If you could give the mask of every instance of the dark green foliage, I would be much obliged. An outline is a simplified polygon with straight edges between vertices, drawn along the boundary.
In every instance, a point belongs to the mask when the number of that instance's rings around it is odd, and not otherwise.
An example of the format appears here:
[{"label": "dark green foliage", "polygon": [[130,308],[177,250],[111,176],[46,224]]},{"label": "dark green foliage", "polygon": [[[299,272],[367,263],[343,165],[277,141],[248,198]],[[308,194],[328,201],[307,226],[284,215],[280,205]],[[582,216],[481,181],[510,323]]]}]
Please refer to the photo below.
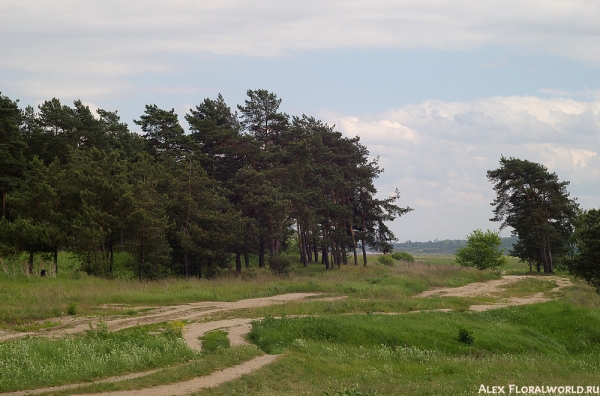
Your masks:
[{"label": "dark green foliage", "polygon": [[0,218],[4,218],[8,216],[6,198],[8,194],[16,188],[19,183],[26,165],[25,158],[23,154],[26,147],[25,142],[21,139],[19,128],[22,122],[22,113],[18,108],[17,103],[4,96],[0,92],[0,197],[1,213]]},{"label": "dark green foliage", "polygon": [[531,265],[535,264],[539,268],[543,266],[545,273],[553,273],[553,256],[559,256],[565,253],[567,243],[573,230],[573,223],[577,212],[578,206],[574,199],[570,199],[566,187],[570,182],[559,182],[557,174],[548,172],[547,168],[542,165],[525,160],[502,157],[500,161],[501,168],[487,172],[488,179],[493,183],[497,197],[493,203],[494,209],[494,217],[490,220],[501,222],[501,229],[507,226],[514,228],[513,234],[520,238],[510,254]]},{"label": "dark green foliage", "polygon": [[392,266],[395,264],[394,258],[390,255],[384,254],[385,255],[380,255],[377,257],[377,261],[381,264],[385,265]]},{"label": "dark green foliage", "polygon": [[284,255],[271,256],[269,259],[269,266],[270,270],[279,275],[286,275],[290,272],[291,261],[290,257],[284,254]]},{"label": "dark green foliage", "polygon": [[463,328],[460,328],[458,332],[458,340],[459,342],[464,344],[471,345],[474,343],[474,337],[472,333],[467,330]]},{"label": "dark green foliage", "polygon": [[226,331],[220,330],[217,330],[208,332],[199,338],[202,342],[202,351],[206,353],[211,353],[216,351],[220,349],[225,349],[230,347],[230,342]]},{"label": "dark green foliage", "polygon": [[414,256],[407,252],[392,252],[391,257],[395,260],[403,261],[407,263],[412,263],[416,262]]},{"label": "dark green foliage", "polygon": [[574,257],[567,261],[570,272],[576,276],[584,280],[595,288],[600,293],[600,210],[594,209],[582,212],[577,218],[573,241],[575,252]]},{"label": "dark green foliage", "polygon": [[484,232],[481,230],[474,230],[468,237],[466,246],[457,250],[456,261],[459,265],[466,267],[474,267],[480,270],[489,269],[495,269],[500,266],[506,264],[507,260],[502,249],[498,248],[502,243],[498,233],[488,230]]},{"label": "dark green foliage", "polygon": [[76,303],[74,302],[72,302],[68,304],[67,309],[67,314],[70,315],[76,315],[78,312],[78,308]]},{"label": "dark green foliage", "polygon": [[250,255],[257,255],[260,268],[268,265],[276,273],[284,275],[292,262],[281,252],[293,245],[300,254],[302,264],[319,261],[328,269],[348,263],[350,257],[357,265],[357,248],[362,244],[364,256],[367,245],[387,254],[392,251],[393,234],[385,223],[412,210],[397,206],[398,193],[387,199],[377,199],[373,180],[383,171],[357,138],[346,138],[332,127],[311,117],[290,117],[278,110],[282,100],[266,90],[250,90],[238,117],[220,95],[214,100],[206,99],[184,116],[192,133],[186,134],[174,109],[165,110],[151,103],[135,123],[141,127],[143,136],[131,132],[115,112],[99,109],[96,115],[78,99],[69,107],[55,98],[21,111],[15,102],[0,95],[0,189],[2,193],[2,219],[0,223],[0,252],[5,255],[28,253],[31,269],[35,254],[41,253],[56,260],[59,250],[70,252],[78,259],[79,269],[91,275],[116,277],[114,257],[121,252],[132,255],[127,266],[141,280],[173,275],[211,277],[229,268],[234,257],[238,274],[250,266]]}]

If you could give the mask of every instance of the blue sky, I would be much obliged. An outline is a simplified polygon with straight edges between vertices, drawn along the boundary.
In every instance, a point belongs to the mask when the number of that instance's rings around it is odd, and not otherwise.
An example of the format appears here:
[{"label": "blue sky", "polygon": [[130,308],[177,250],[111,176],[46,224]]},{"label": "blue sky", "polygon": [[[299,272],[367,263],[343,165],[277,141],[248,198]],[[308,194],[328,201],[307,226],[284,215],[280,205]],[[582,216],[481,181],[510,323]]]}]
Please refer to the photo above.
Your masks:
[{"label": "blue sky", "polygon": [[246,89],[268,89],[283,99],[282,110],[296,116],[304,113],[323,119],[348,136],[358,135],[386,170],[376,184],[383,196],[398,188],[402,193],[401,203],[416,209],[391,225],[399,240],[462,239],[475,228],[497,228],[497,224],[489,222],[493,192],[485,177],[486,170],[496,167],[501,154],[540,162],[572,184],[569,189],[585,208],[600,207],[600,160],[597,154],[600,142],[600,5],[593,1],[409,1],[253,1],[230,0],[214,1],[25,1],[0,3],[0,93],[34,106],[55,96],[67,104],[78,98],[91,107],[117,110],[134,131],[133,119],[140,116],[147,102],[174,109],[181,115],[204,99],[222,93],[230,106],[244,102]]}]

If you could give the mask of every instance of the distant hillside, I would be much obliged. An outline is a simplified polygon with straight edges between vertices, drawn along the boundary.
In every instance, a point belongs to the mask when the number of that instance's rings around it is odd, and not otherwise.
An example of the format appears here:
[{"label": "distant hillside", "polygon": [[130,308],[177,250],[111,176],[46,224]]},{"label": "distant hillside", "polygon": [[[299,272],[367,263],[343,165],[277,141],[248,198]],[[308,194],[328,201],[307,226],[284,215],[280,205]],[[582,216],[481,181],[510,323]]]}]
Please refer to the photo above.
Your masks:
[{"label": "distant hillside", "polygon": [[[420,242],[407,241],[403,243],[394,243],[394,251],[405,251],[414,254],[455,254],[456,249],[466,246],[466,240],[442,240],[440,241],[436,239],[436,241]],[[505,253],[512,249],[512,245],[519,239],[516,237],[507,237],[502,239],[502,248],[506,248]]]}]

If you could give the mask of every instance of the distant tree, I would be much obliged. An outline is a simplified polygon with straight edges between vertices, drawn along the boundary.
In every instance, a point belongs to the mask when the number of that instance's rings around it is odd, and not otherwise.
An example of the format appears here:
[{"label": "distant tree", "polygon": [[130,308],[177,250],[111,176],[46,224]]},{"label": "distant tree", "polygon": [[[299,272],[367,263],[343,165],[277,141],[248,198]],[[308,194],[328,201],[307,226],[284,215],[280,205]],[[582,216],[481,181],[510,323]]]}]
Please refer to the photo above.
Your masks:
[{"label": "distant tree", "polygon": [[600,209],[593,209],[583,212],[577,217],[573,241],[575,248],[575,254],[573,258],[567,261],[570,272],[595,287],[598,292],[600,292]]},{"label": "distant tree", "polygon": [[480,270],[489,269],[494,269],[505,264],[507,260],[503,253],[505,249],[498,249],[502,243],[498,233],[489,230],[485,232],[481,230],[475,230],[468,236],[466,246],[462,248],[457,249],[456,261],[459,265],[467,267],[474,267]]},{"label": "distant tree", "polygon": [[545,273],[553,273],[553,254],[559,255],[563,253],[566,244],[573,230],[573,222],[576,216],[578,205],[575,200],[570,198],[566,188],[569,182],[559,182],[557,174],[548,172],[547,168],[542,165],[525,160],[501,157],[500,168],[486,172],[488,180],[494,183],[494,187],[497,197],[493,203],[494,209],[494,217],[490,220],[501,222],[501,229],[507,226],[513,227],[513,235],[518,236],[519,241],[511,253],[522,261],[534,260],[542,265]]}]

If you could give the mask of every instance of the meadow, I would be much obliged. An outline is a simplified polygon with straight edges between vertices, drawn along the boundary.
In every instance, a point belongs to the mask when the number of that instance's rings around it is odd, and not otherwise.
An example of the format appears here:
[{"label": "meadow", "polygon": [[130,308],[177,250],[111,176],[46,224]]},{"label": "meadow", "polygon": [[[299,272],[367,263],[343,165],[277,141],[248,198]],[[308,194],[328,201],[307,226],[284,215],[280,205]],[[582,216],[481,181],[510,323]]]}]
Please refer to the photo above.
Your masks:
[{"label": "meadow", "polygon": [[[347,266],[327,271],[320,265],[296,266],[284,277],[254,267],[240,276],[226,269],[214,279],[168,279],[145,283],[129,279],[125,271],[116,279],[103,279],[80,274],[66,256],[61,256],[59,276],[42,278],[19,273],[19,262],[3,263],[4,271],[0,271],[0,324],[5,332],[28,331],[36,333],[28,338],[0,343],[0,392],[88,381],[145,370],[159,370],[145,377],[82,387],[66,391],[51,391],[46,394],[70,394],[132,389],[182,381],[245,361],[260,354],[283,354],[279,359],[252,374],[213,388],[202,390],[197,394],[300,395],[441,395],[478,394],[480,385],[596,385],[600,368],[600,297],[589,287],[575,280],[572,286],[550,295],[555,283],[539,275],[506,286],[495,296],[414,298],[419,293],[433,287],[453,287],[500,278],[501,273],[460,268],[447,256],[419,256],[414,264],[381,265],[371,256],[368,268]],[[181,339],[181,324],[163,323],[110,332],[103,328],[101,320],[144,315],[154,307],[201,301],[227,301],[276,295],[291,292],[318,292],[325,296],[347,296],[332,300],[305,299],[270,306],[226,311],[213,315],[210,320],[229,318],[255,318],[248,338],[252,345],[231,347],[221,330],[203,336],[208,350],[194,353]],[[86,317],[101,322],[85,334],[54,340],[43,338],[44,330]],[[468,310],[470,305],[497,302],[510,297],[521,297],[540,292],[556,299],[544,303],[473,312]],[[527,274],[528,267],[511,259],[503,271],[509,274]]]}]

